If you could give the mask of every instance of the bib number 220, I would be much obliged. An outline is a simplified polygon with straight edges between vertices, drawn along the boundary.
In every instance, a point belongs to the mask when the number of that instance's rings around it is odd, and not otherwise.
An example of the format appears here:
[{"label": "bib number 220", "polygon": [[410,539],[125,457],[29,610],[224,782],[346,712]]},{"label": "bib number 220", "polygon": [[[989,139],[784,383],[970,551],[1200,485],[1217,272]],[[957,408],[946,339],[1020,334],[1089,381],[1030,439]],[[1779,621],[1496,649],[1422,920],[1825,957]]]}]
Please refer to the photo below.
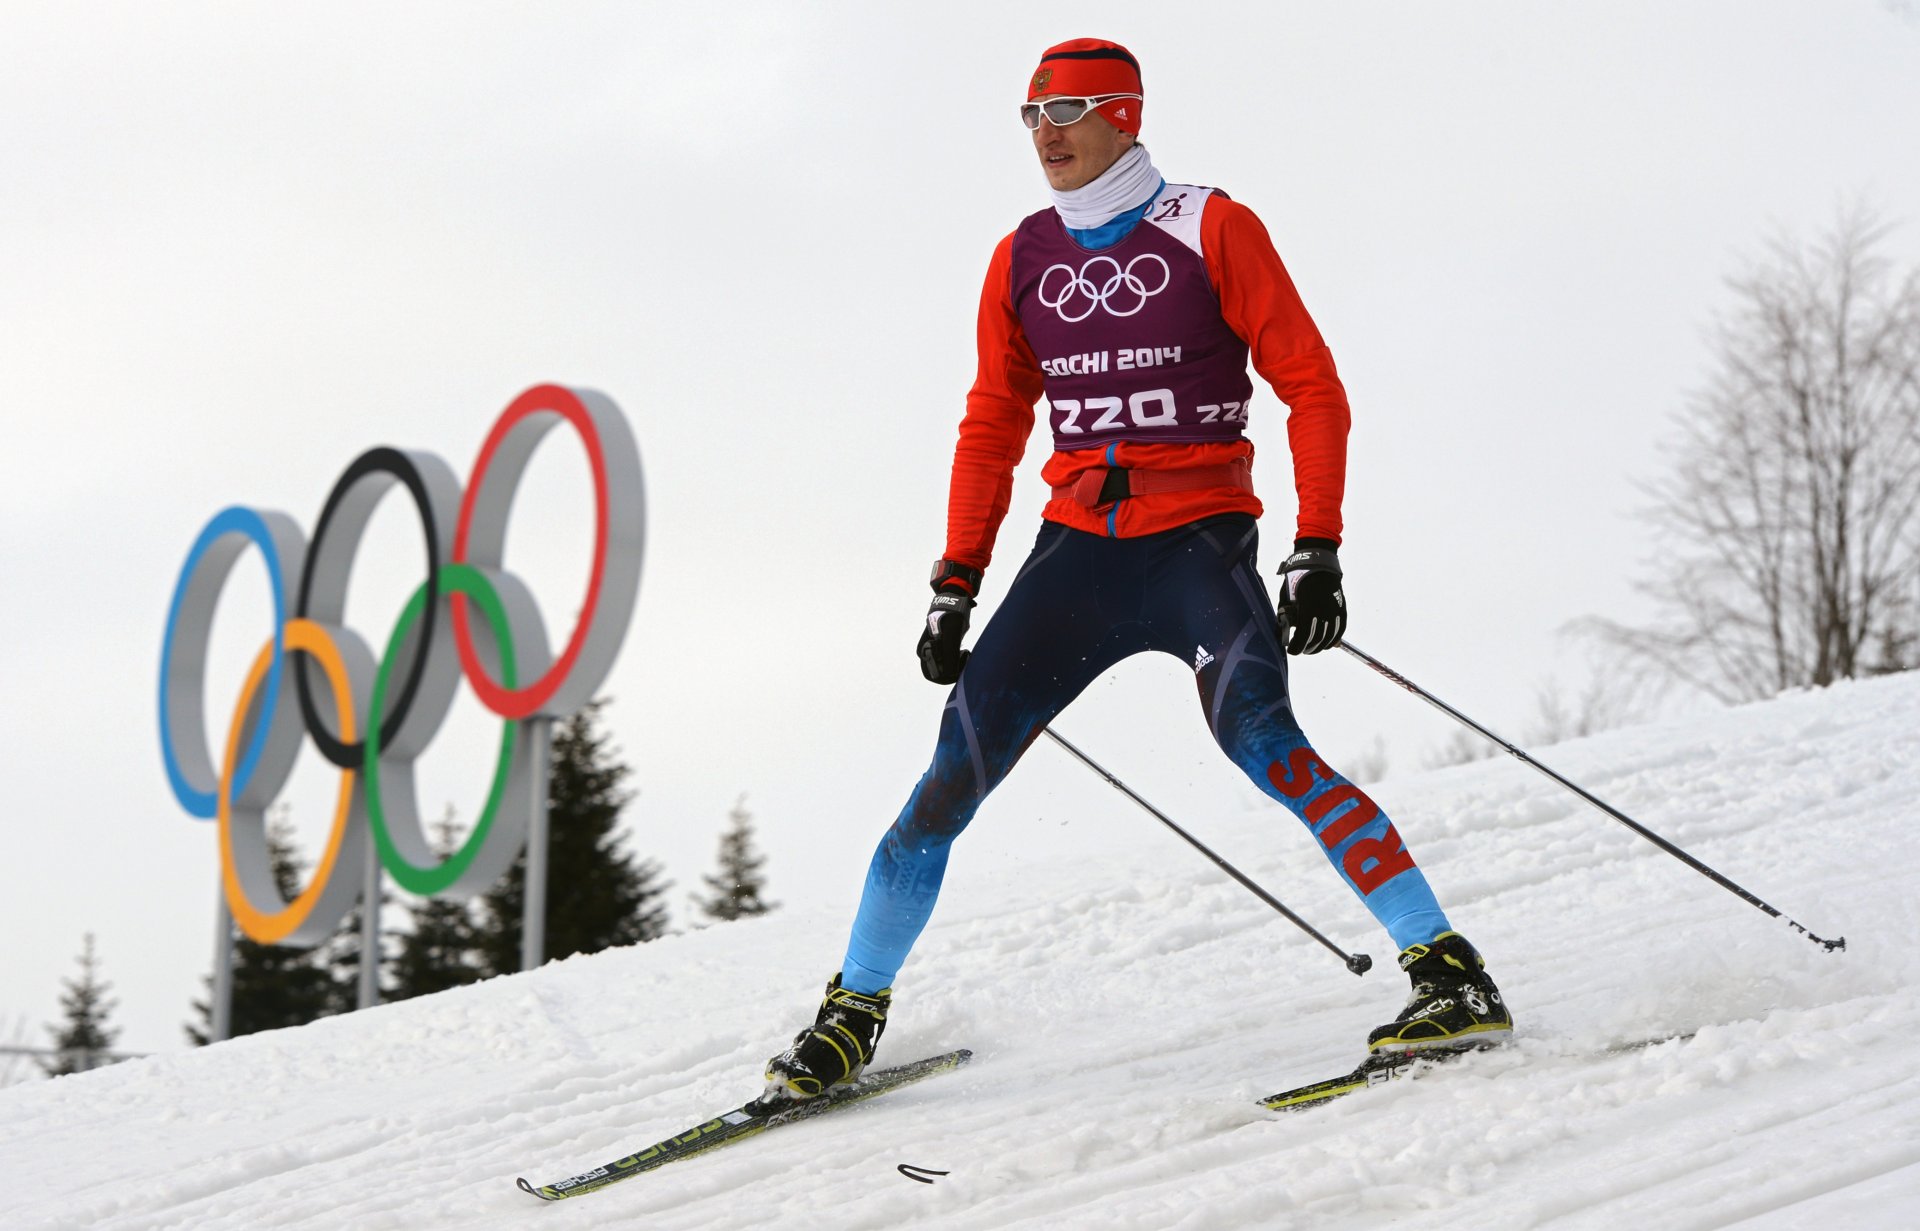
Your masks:
[{"label": "bib number 220", "polygon": [[[1052,400],[1052,406],[1066,415],[1057,430],[1063,434],[1085,434],[1132,427],[1176,426],[1180,419],[1172,390],[1162,388],[1136,392],[1123,401],[1120,397],[1100,397]],[[1246,422],[1246,408],[1243,403],[1230,403],[1199,406],[1199,422]],[[1090,422],[1082,424],[1082,414],[1092,417]]]}]

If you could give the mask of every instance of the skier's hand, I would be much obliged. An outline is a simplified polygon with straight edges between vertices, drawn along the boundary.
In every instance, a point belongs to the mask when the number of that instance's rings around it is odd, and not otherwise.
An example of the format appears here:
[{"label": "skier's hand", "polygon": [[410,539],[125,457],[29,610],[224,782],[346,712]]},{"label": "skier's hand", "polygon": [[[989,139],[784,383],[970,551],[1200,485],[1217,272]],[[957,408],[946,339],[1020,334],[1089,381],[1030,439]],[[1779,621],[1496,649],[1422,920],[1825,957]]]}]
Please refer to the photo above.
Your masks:
[{"label": "skier's hand", "polygon": [[969,626],[971,612],[975,605],[975,600],[956,585],[938,590],[926,616],[926,626],[919,639],[917,652],[922,672],[926,679],[937,684],[950,685],[958,680],[970,652],[959,648]]},{"label": "skier's hand", "polygon": [[1288,654],[1314,654],[1338,644],[1346,628],[1346,610],[1336,545],[1327,539],[1296,539],[1295,551],[1281,566],[1277,616],[1280,634]]}]

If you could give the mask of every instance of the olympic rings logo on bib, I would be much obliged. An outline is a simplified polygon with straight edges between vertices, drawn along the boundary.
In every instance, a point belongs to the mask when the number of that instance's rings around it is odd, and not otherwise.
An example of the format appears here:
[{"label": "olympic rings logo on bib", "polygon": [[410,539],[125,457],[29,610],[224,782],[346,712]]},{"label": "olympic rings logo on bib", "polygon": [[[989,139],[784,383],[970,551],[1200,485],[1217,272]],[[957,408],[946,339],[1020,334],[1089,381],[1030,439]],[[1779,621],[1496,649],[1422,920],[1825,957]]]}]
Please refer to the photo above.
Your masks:
[{"label": "olympic rings logo on bib", "polygon": [[[334,483],[309,542],[290,515],[235,506],[214,515],[191,546],[170,601],[159,676],[159,723],[164,764],[174,795],[191,816],[219,821],[225,900],[243,933],[261,943],[315,944],[333,932],[358,900],[369,835],[384,869],[410,893],[446,898],[469,895],[500,877],[521,851],[527,831],[534,749],[521,719],[570,714],[590,700],[611,669],[630,622],[643,555],[644,499],[638,449],[626,418],[612,400],[595,391],[542,384],[519,395],[492,426],[464,488],[443,459],[423,451],[376,447],[358,456]],[[564,646],[556,656],[533,594],[502,564],[508,519],[527,463],[546,432],[563,422],[575,430],[588,456],[594,485],[594,553],[585,599]],[[502,724],[498,755],[483,806],[465,842],[444,859],[435,853],[422,824],[413,784],[413,764],[444,723],[462,678]],[[363,638],[344,625],[346,589],[359,542],[380,499],[395,486],[404,487],[419,515],[428,559],[425,575],[397,617],[377,660]],[[273,605],[271,634],[253,661],[231,714],[218,769],[210,751],[202,702],[213,613],[234,564],[250,546],[265,559]],[[332,823],[309,885],[287,902],[274,881],[265,838],[265,812],[287,781],[305,738],[341,773]]]},{"label": "olympic rings logo on bib", "polygon": [[[1078,271],[1063,263],[1052,264],[1040,277],[1036,292],[1042,306],[1054,309],[1063,321],[1073,323],[1086,319],[1099,307],[1115,317],[1128,317],[1138,313],[1149,299],[1165,290],[1170,282],[1170,267],[1160,255],[1150,252],[1135,256],[1123,267],[1115,258],[1103,255],[1090,258]],[[1144,278],[1135,272],[1146,261],[1158,266],[1158,284],[1149,287]],[[1095,281],[1096,267],[1112,270]],[[1065,274],[1065,280],[1050,282],[1056,273]],[[1150,278],[1152,269],[1144,271]]]}]

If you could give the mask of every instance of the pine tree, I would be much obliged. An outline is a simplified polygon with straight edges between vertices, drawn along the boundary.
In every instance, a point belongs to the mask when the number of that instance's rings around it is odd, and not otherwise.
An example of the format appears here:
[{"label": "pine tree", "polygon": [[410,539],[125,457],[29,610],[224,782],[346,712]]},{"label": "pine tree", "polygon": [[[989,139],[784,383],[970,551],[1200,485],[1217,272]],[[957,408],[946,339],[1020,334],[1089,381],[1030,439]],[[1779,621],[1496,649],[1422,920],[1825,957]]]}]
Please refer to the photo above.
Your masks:
[{"label": "pine tree", "polygon": [[[557,958],[655,939],[667,931],[668,917],[660,866],[652,860],[638,861],[623,848],[623,835],[616,830],[620,814],[633,795],[622,787],[631,769],[618,761],[598,723],[605,700],[596,700],[558,724],[552,741],[549,819],[548,883],[544,958]],[[521,927],[525,888],[525,854],[481,900],[480,966],[488,977],[521,970]]]},{"label": "pine tree", "polygon": [[751,825],[752,817],[745,807],[743,794],[729,814],[730,827],[722,836],[719,855],[720,871],[718,876],[702,876],[715,896],[706,900],[696,899],[696,904],[709,918],[719,921],[733,921],[743,917],[768,913],[779,904],[763,901],[765,858],[754,850]]},{"label": "pine tree", "polygon": [[109,1050],[120,1032],[106,1023],[117,1002],[107,997],[109,986],[100,979],[93,933],[86,933],[79,963],[82,970],[78,979],[65,981],[61,1004],[66,1018],[63,1026],[46,1028],[54,1037],[55,1055],[50,1062],[43,1061],[42,1066],[50,1076],[62,1076],[85,1071],[112,1061]]},{"label": "pine tree", "polygon": [[[339,1000],[332,975],[319,960],[315,951],[280,945],[263,945],[242,936],[237,940],[233,960],[233,987],[230,1034],[233,1038],[263,1030],[302,1025],[333,1012]],[[281,894],[290,900],[300,889],[303,867],[297,851],[287,810],[282,806],[268,825],[267,840],[271,870]],[[193,1003],[201,1022],[184,1027],[189,1040],[196,1045],[205,1045],[211,1039],[211,990],[207,1000]],[[202,982],[211,989],[210,976]]]},{"label": "pine tree", "polygon": [[[314,959],[327,973],[329,978],[327,1015],[351,1012],[359,1008],[359,985],[362,942],[361,930],[365,900],[350,911],[336,931],[314,951]],[[390,962],[390,936],[383,926],[379,939],[380,952],[376,974],[376,1004],[391,999],[391,989],[387,982],[386,972]],[[383,876],[380,896],[383,910],[387,899]]]},{"label": "pine tree", "polygon": [[[407,906],[411,927],[402,934],[391,966],[394,982],[391,999],[406,999],[473,983],[484,977],[477,963],[478,932],[468,902],[425,898]],[[435,828],[434,849],[439,858],[446,859],[457,847],[453,811],[450,807]]]}]

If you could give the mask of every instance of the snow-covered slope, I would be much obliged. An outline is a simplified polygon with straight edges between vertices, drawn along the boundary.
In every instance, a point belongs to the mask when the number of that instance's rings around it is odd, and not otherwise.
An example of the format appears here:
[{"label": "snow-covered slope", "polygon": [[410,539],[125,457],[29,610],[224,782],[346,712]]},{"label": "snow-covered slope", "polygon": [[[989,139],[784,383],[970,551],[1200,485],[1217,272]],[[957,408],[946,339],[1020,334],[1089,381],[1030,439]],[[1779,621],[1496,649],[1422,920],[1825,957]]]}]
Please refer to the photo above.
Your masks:
[{"label": "snow-covered slope", "polygon": [[[1390,782],[1372,792],[1396,819],[1459,924],[1487,954],[1522,1029],[1514,1048],[1303,1115],[1273,1116],[1252,1105],[1260,1094],[1343,1069],[1405,995],[1384,940],[1324,866],[1308,835],[1275,807],[1226,818],[1183,818],[1333,936],[1376,955],[1377,970],[1361,980],[1116,798],[1113,837],[1077,861],[1020,859],[991,807],[958,849],[946,899],[899,987],[883,1058],[898,1061],[964,1044],[978,1053],[970,1069],[556,1206],[515,1191],[514,1175],[550,1180],[614,1158],[737,1102],[756,1088],[760,1062],[805,1020],[837,955],[851,906],[775,914],[362,1014],[0,1092],[0,1225],[39,1228],[235,1228],[900,1227],[1744,1227],[1901,1228],[1920,1225],[1920,951],[1912,860],[1920,841],[1920,673],[1796,695],[1677,726],[1620,731],[1554,749],[1544,759],[1847,949],[1829,955],[1506,758]],[[1614,1055],[1606,1044],[1670,1031],[1692,1039]],[[952,1173],[931,1186],[902,1179],[901,1162]]]}]

